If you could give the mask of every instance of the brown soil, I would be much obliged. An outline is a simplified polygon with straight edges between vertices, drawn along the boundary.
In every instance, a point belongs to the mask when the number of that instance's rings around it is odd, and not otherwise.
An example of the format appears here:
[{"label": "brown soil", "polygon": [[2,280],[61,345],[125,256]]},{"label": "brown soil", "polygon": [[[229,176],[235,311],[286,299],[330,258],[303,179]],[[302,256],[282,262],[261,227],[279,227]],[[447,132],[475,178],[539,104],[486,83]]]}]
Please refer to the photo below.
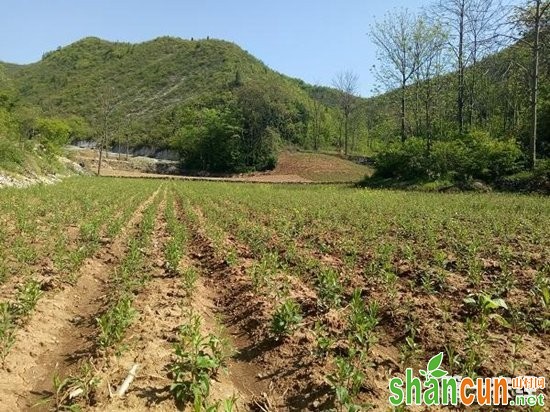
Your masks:
[{"label": "brown soil", "polygon": [[271,183],[312,183],[314,182],[298,175],[274,175],[268,174],[248,175],[244,175],[236,177],[213,177],[191,176],[166,175],[133,171],[110,169],[103,169],[100,176],[117,177],[142,178],[173,179],[174,180],[190,180],[213,181],[242,182]]},{"label": "brown soil", "polygon": [[92,257],[87,259],[79,271],[77,283],[73,286],[68,286],[56,293],[46,295],[38,303],[31,317],[24,327],[17,332],[15,344],[6,359],[4,368],[0,370],[0,396],[4,410],[25,410],[29,409],[51,394],[52,382],[54,374],[65,376],[74,367],[81,356],[90,352],[93,345],[93,333],[95,326],[95,315],[100,311],[103,304],[102,299],[106,292],[105,288],[111,266],[124,254],[124,246],[134,227],[139,221],[143,210],[156,194],[142,204],[135,212],[127,226],[113,242],[106,245]]},{"label": "brown soil", "polygon": [[[254,375],[257,385],[263,385],[263,394],[261,398],[254,398],[255,402],[248,406],[254,411],[260,405],[268,410],[286,411],[305,410],[314,405],[314,410],[325,410],[333,406],[331,398],[328,394],[330,390],[324,379],[323,364],[313,356],[313,335],[308,332],[298,332],[286,338],[276,338],[269,330],[271,315],[275,309],[275,302],[270,298],[255,291],[246,270],[255,263],[251,253],[246,246],[227,235],[224,240],[228,248],[238,251],[237,262],[231,265],[217,256],[212,245],[199,222],[198,228],[191,226],[194,234],[192,257],[202,269],[207,283],[216,293],[216,303],[224,324],[232,334],[238,351],[235,359],[260,372]],[[292,282],[291,296],[297,300],[303,308],[309,308],[315,312],[316,294],[298,279],[282,275]],[[195,209],[200,223],[203,219],[200,209]]]},{"label": "brown soil", "polygon": [[[156,178],[194,180],[241,182],[279,183],[316,183],[356,182],[371,174],[372,170],[366,166],[360,165],[335,155],[284,151],[279,155],[278,164],[274,170],[266,172],[260,172],[221,177],[215,177],[167,175],[147,172],[139,169],[128,161],[110,157],[105,160],[102,166],[101,176],[144,178]],[[74,158],[84,164],[89,171],[96,173],[97,169],[97,151],[88,149],[81,149],[72,153]]]}]

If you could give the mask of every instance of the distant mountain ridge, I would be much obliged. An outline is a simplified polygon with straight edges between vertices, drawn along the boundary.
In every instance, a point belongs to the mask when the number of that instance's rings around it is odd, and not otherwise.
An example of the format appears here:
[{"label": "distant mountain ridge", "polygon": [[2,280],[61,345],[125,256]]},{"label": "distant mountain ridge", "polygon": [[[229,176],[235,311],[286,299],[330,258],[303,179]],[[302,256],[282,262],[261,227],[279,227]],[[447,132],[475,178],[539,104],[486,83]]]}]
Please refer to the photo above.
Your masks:
[{"label": "distant mountain ridge", "polygon": [[[26,65],[2,64],[7,75],[12,81],[23,104],[37,106],[48,116],[82,116],[93,126],[100,121],[106,103],[111,107],[111,121],[119,125],[129,124],[134,145],[166,145],[173,130],[172,120],[174,108],[205,99],[222,99],[239,83],[253,82],[277,90],[283,101],[307,106],[311,104],[313,87],[300,80],[291,78],[272,70],[259,60],[233,43],[221,40],[187,40],[171,37],[162,37],[139,44],[106,41],[95,37],[88,37],[44,55],[40,61]],[[333,101],[333,97],[326,99],[329,107]]]}]

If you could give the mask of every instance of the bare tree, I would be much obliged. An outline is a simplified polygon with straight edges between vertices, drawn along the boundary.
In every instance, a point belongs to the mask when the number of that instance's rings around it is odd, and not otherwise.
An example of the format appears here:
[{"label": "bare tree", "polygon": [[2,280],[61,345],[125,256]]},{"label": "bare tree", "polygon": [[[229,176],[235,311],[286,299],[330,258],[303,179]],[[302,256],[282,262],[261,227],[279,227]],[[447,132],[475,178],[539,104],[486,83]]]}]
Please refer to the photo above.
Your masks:
[{"label": "bare tree", "polygon": [[[466,108],[468,86],[466,76],[466,67],[475,66],[480,58],[492,51],[497,45],[498,32],[505,16],[505,8],[500,0],[437,0],[432,10],[432,14],[450,30],[449,41],[448,45],[456,60],[457,90],[457,121],[459,132],[463,133],[465,129]],[[469,123],[472,124],[474,115],[477,75],[475,70],[470,70],[469,99]]]},{"label": "bare tree", "polygon": [[417,101],[417,112],[423,112],[423,120],[419,113],[415,113],[417,120],[417,130],[422,131],[426,139],[426,149],[429,154],[433,137],[433,115],[435,108],[435,97],[441,90],[443,83],[439,82],[434,83],[432,80],[444,74],[448,70],[446,44],[448,40],[448,34],[439,22],[430,22],[426,16],[421,16],[417,24],[416,37],[416,41],[419,45],[418,66],[414,76]]},{"label": "bare tree", "polygon": [[114,99],[114,92],[113,88],[107,88],[101,92],[99,96],[99,110],[97,119],[99,132],[99,157],[97,173],[100,177],[104,150],[109,137],[111,122],[111,117],[116,105]]},{"label": "bare tree", "polygon": [[478,93],[477,87],[478,77],[477,63],[484,57],[494,51],[500,46],[499,37],[499,32],[505,22],[506,10],[501,0],[471,0],[468,4],[466,11],[467,56],[466,65],[470,66],[468,83],[467,87],[468,91],[468,123],[470,128],[474,122],[478,107],[477,97]]},{"label": "bare tree", "polygon": [[537,159],[537,138],[538,108],[539,104],[538,100],[540,73],[540,62],[542,46],[542,42],[541,33],[543,28],[547,28],[550,24],[550,0],[525,0],[522,5],[514,7],[514,11],[512,21],[516,29],[517,33],[512,36],[518,43],[527,47],[530,51],[530,67],[524,69],[529,73],[530,94],[531,130],[529,142],[529,163],[531,168],[535,168]]},{"label": "bare tree", "polygon": [[467,39],[467,25],[466,21],[467,17],[467,12],[471,7],[472,0],[439,0],[435,9],[435,13],[451,31],[451,41],[449,44],[456,58],[457,66],[457,79],[458,83],[457,104],[457,120],[459,132],[463,134],[464,128],[465,85],[465,69],[467,62],[465,47]]},{"label": "bare tree", "polygon": [[315,84],[312,94],[312,130],[313,148],[315,151],[319,150],[322,124],[322,112],[324,107],[321,101],[320,85]]},{"label": "bare tree", "polygon": [[401,95],[400,100],[401,140],[405,142],[406,136],[406,88],[419,66],[419,55],[423,46],[420,41],[419,31],[420,19],[405,9],[386,14],[385,20],[374,23],[370,33],[372,40],[378,48],[378,58],[380,65],[376,69],[376,73],[380,81],[389,88],[393,88],[397,83],[400,87]]},{"label": "bare tree", "polygon": [[348,155],[349,141],[349,125],[350,117],[356,105],[359,76],[350,70],[338,73],[333,80],[333,85],[339,92],[339,105],[343,118],[344,151],[345,155]]}]

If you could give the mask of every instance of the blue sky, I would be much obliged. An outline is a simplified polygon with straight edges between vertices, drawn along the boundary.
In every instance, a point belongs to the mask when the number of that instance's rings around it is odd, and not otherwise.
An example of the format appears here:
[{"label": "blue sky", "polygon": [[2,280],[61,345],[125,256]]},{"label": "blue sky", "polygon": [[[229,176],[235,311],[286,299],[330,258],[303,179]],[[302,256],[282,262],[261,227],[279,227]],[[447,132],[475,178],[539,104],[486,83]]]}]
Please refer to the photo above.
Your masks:
[{"label": "blue sky", "polygon": [[164,35],[188,38],[203,38],[207,36],[233,41],[278,71],[314,83],[329,85],[337,71],[352,70],[359,74],[361,94],[368,95],[375,84],[370,69],[375,62],[375,49],[368,37],[369,26],[375,17],[383,18],[385,12],[401,6],[416,11],[429,0],[280,0],[276,1],[250,0],[178,0],[134,1],[126,0],[0,0],[0,60],[16,63],[29,63],[39,60],[44,52],[69,44],[85,36],[96,36],[109,40],[140,42]]}]

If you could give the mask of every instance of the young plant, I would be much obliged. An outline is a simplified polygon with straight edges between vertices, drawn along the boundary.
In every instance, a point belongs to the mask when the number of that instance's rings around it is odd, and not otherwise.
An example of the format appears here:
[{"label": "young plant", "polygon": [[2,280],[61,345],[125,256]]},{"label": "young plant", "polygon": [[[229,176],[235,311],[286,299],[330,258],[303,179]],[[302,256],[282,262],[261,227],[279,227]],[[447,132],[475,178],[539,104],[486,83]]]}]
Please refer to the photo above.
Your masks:
[{"label": "young plant", "polygon": [[4,364],[5,359],[14,343],[15,343],[15,321],[13,313],[13,308],[9,303],[5,302],[1,302],[0,305],[0,359]]},{"label": "young plant", "polygon": [[273,314],[271,325],[272,332],[277,336],[283,336],[291,334],[299,323],[302,321],[301,309],[299,304],[294,299],[288,298],[283,301]]},{"label": "young plant", "polygon": [[14,308],[14,314],[18,317],[24,317],[30,313],[34,308],[39,299],[42,294],[41,286],[39,282],[33,279],[28,279],[25,283],[19,290],[17,295],[16,302]]},{"label": "young plant", "polygon": [[132,299],[128,296],[123,296],[117,301],[116,305],[111,308],[98,318],[96,320],[100,329],[98,341],[99,345],[103,348],[107,348],[121,341],[125,331],[130,325],[136,315],[136,311],[132,306]]},{"label": "young plant", "polygon": [[329,268],[324,268],[319,271],[317,278],[317,285],[318,295],[324,308],[336,308],[340,306],[342,297],[343,287],[340,281],[338,272]]},{"label": "young plant", "polygon": [[80,374],[77,376],[69,376],[63,379],[56,370],[53,376],[53,381],[54,393],[52,397],[56,411],[79,411],[82,409],[72,400],[78,392],[80,397],[89,401],[95,389],[100,382],[98,378],[93,376],[92,370],[89,363],[84,363],[81,367]]},{"label": "young plant", "polygon": [[364,410],[364,406],[354,403],[353,399],[358,395],[364,383],[365,375],[359,366],[362,364],[364,354],[360,352],[356,352],[352,350],[348,357],[336,357],[335,362],[336,369],[332,374],[328,375],[327,380],[334,392],[339,411],[359,411]]},{"label": "young plant", "polygon": [[328,353],[331,347],[332,347],[336,340],[330,336],[330,333],[326,329],[322,323],[316,320],[314,329],[314,333],[316,337],[316,355],[321,357],[325,357]]},{"label": "young plant", "polygon": [[380,320],[379,315],[379,304],[375,301],[370,302],[367,307],[361,296],[361,290],[355,288],[350,304],[349,327],[350,339],[353,344],[363,348],[368,352],[371,346],[377,342],[377,338],[374,331]]},{"label": "young plant", "polygon": [[179,340],[174,349],[175,360],[171,367],[173,381],[170,390],[178,404],[183,405],[192,403],[194,410],[207,410],[209,407],[207,403],[210,392],[210,380],[217,375],[219,368],[224,366],[227,350],[227,342],[211,334],[205,336],[201,336],[201,320],[199,316],[191,313],[188,322],[180,327]]},{"label": "young plant", "polygon": [[181,278],[182,286],[184,290],[186,297],[190,297],[194,289],[199,276],[199,273],[196,268],[190,266],[186,268],[181,272]]}]

